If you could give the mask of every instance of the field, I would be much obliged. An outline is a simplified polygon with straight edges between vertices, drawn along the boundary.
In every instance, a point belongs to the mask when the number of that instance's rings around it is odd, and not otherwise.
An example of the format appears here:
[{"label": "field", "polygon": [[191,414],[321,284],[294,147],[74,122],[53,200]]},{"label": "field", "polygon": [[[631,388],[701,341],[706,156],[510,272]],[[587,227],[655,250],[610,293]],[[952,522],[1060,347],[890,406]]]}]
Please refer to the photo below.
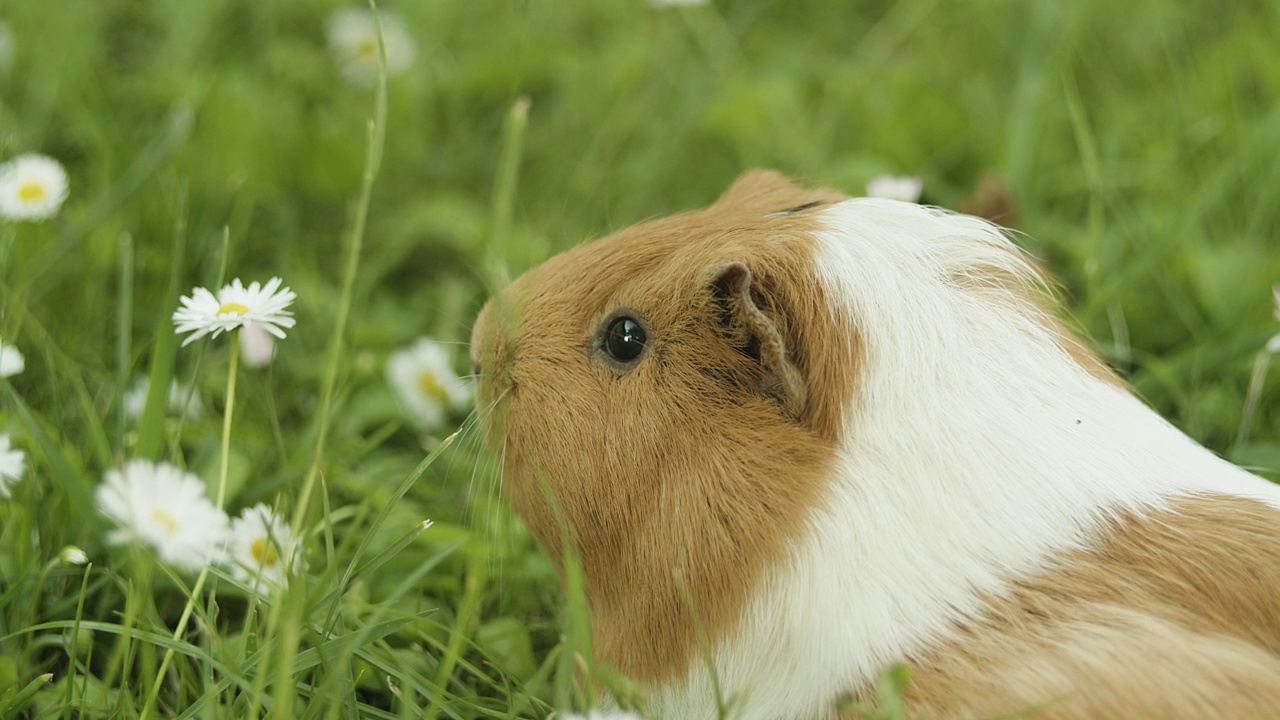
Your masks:
[{"label": "field", "polygon": [[[0,481],[0,718],[541,718],[590,704],[573,679],[587,637],[548,560],[504,504],[494,466],[466,399],[467,343],[475,313],[504,280],[572,245],[645,218],[707,204],[743,170],[763,166],[855,195],[884,174],[920,177],[924,203],[992,214],[1061,281],[1061,294],[1079,328],[1150,405],[1210,448],[1273,479],[1280,476],[1280,380],[1264,348],[1280,331],[1272,285],[1280,280],[1280,8],[1269,1],[869,2],[748,0],[666,8],[640,0],[591,2],[402,0],[382,8],[387,59],[380,73],[364,5],[323,0],[5,0],[0,12],[0,163],[30,152],[56,159],[68,175],[67,199],[43,221],[0,220],[0,344],[22,353],[24,369],[0,378],[0,453],[21,453],[22,474]],[[102,487],[135,460],[163,461],[199,479],[205,504],[221,503],[250,556],[292,568],[284,584],[264,584],[235,564],[183,564],[180,547],[149,547],[137,525],[175,523],[154,513],[122,520],[103,510]],[[297,294],[273,357],[240,353],[235,331],[183,345],[172,316],[193,290],[275,278]],[[448,362],[402,389],[396,363],[422,337]]]}]

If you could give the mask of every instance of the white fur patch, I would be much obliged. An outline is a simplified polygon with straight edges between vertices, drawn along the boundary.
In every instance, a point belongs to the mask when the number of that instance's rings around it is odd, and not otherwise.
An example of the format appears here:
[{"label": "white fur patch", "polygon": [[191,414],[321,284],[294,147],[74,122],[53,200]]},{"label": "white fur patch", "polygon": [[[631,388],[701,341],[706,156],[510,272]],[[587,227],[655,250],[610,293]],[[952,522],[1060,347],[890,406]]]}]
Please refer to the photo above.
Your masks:
[{"label": "white fur patch", "polygon": [[[1034,573],[1058,552],[1090,545],[1103,520],[1123,509],[1141,512],[1164,508],[1172,497],[1209,492],[1245,496],[1280,506],[1280,487],[1231,466],[1194,442],[1128,393],[1092,376],[1071,358],[1032,306],[1017,303],[1008,291],[955,281],[957,277],[984,278],[993,265],[1032,285],[1036,275],[997,228],[981,220],[899,202],[866,198],[845,201],[825,211],[814,272],[831,295],[840,299],[864,339],[866,366],[847,414],[838,474],[823,508],[813,514],[810,533],[793,546],[788,567],[776,569],[756,592],[739,631],[713,648],[716,671],[725,694],[738,697],[732,719],[827,718],[834,699],[896,662],[946,638],[950,621],[979,612],[978,592],[1000,594],[1009,579]],[[717,718],[711,677],[700,662],[684,681],[664,688],[649,698],[655,717],[673,720]]]}]

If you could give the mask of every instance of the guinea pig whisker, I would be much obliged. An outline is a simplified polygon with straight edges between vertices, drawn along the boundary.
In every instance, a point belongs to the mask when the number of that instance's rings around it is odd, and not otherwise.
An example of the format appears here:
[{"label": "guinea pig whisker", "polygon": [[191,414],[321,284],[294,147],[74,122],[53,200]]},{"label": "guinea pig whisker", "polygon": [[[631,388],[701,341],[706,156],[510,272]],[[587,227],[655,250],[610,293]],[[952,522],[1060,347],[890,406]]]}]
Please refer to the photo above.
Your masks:
[{"label": "guinea pig whisker", "polygon": [[[489,402],[476,406],[464,420],[459,430],[469,447],[469,453],[474,461],[467,489],[467,497],[472,499],[470,506],[470,524],[486,536],[487,546],[497,549],[500,542],[512,543],[511,535],[503,530],[506,526],[501,503],[501,469],[504,465],[507,444],[504,436],[501,448],[494,452],[484,446],[484,424],[495,409],[507,396],[509,387]],[[488,559],[490,574],[501,582],[503,560],[511,548],[505,548],[491,554]]]}]

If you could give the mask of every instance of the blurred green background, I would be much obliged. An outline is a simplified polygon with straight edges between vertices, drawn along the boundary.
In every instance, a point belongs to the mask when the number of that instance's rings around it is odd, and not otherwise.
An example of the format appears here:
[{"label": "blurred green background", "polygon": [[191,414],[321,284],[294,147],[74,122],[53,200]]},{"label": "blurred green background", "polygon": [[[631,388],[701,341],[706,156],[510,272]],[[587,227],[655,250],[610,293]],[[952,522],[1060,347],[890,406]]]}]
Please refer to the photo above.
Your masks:
[{"label": "blurred green background", "polygon": [[[389,77],[386,154],[373,192],[324,468],[327,498],[362,519],[384,506],[392,491],[451,426],[422,431],[406,420],[382,373],[386,355],[423,335],[453,344],[460,372],[471,321],[487,295],[491,253],[512,275],[571,245],[646,218],[708,203],[741,172],[754,166],[860,195],[869,179],[886,174],[920,176],[926,203],[993,214],[1062,281],[1063,296],[1082,329],[1154,408],[1217,451],[1273,476],[1280,470],[1280,380],[1257,383],[1257,416],[1243,438],[1240,431],[1254,359],[1277,331],[1271,285],[1280,281],[1280,5],[1271,0],[716,2],[692,7],[662,7],[641,1],[400,0],[380,6],[402,26],[413,57]],[[27,353],[28,369],[0,396],[0,421],[29,451],[42,512],[23,518],[39,535],[26,560],[8,559],[12,573],[28,573],[75,542],[98,558],[112,557],[101,541],[102,520],[77,500],[111,462],[130,455],[137,436],[115,416],[127,377],[145,374],[158,333],[168,333],[175,248],[182,247],[176,287],[213,286],[225,261],[227,276],[248,280],[280,275],[298,293],[297,324],[269,373],[245,373],[233,437],[234,508],[260,501],[289,503],[313,452],[325,349],[339,308],[344,241],[350,231],[373,113],[373,86],[329,42],[334,13],[361,5],[316,0],[3,0],[0,20],[8,24],[7,49],[0,55],[0,159],[40,151],[61,161],[70,173],[70,198],[56,219],[11,227],[11,249],[0,270],[0,335]],[[366,579],[359,612],[388,600],[408,614],[430,611],[431,625],[386,640],[385,653],[436,671],[427,639],[450,637],[473,578],[466,656],[508,680],[458,670],[449,683],[455,717],[538,716],[537,703],[551,696],[547,678],[536,675],[559,632],[557,583],[546,561],[502,508],[491,463],[474,435],[443,455],[396,505],[377,542],[386,545],[424,516],[439,525]],[[216,460],[226,343],[210,343],[207,352],[176,355],[177,376],[194,380],[213,415],[166,436],[166,449],[208,478]],[[521,97],[529,101],[510,222],[495,224],[495,191],[506,119]],[[80,597],[80,574],[55,574],[42,606],[24,615],[0,601],[1,635],[67,615]],[[35,633],[0,642],[0,658],[61,673],[67,656],[33,645]],[[85,612],[111,621],[124,594],[107,562]],[[461,544],[408,592],[392,590],[424,557]],[[123,237],[128,236],[133,286],[127,324],[120,323]],[[404,710],[387,685],[363,681],[360,703]],[[11,528],[25,511],[12,505],[4,516]],[[127,335],[127,363],[116,361],[122,334]],[[339,540],[364,519],[338,527]]]}]

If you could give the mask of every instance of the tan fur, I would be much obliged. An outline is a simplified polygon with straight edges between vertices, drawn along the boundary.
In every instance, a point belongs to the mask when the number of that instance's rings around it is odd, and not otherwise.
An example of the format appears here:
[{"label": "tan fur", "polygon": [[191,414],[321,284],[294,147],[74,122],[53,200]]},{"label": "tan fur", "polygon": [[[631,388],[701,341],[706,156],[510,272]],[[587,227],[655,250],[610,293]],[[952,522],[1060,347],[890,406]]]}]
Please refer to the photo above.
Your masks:
[{"label": "tan fur", "polygon": [[1131,515],[1120,518],[1094,551],[1070,553],[1051,571],[1017,584],[1009,596],[992,602],[983,618],[957,629],[957,636],[915,660],[908,694],[911,710],[935,718],[979,718],[1039,707],[1029,717],[1059,720],[1094,718],[1280,718],[1280,511],[1256,501],[1223,496],[1181,500],[1167,512],[1140,519]]},{"label": "tan fur", "polygon": [[[557,256],[520,278],[478,319],[472,344],[485,378],[478,392],[481,407],[502,398],[491,420],[491,435],[501,438],[506,495],[554,560],[562,559],[561,526],[547,495],[554,497],[565,525],[591,537],[567,537],[583,563],[597,657],[640,681],[658,681],[684,669],[698,651],[695,616],[710,639],[728,632],[765,567],[777,561],[820,492],[840,429],[843,401],[853,395],[856,366],[846,360],[858,346],[855,330],[837,315],[812,276],[814,222],[809,211],[783,212],[803,205],[840,200],[833,192],[800,190],[773,173],[746,175],[708,209],[641,224]],[[752,271],[752,301],[775,327],[806,389],[799,417],[758,389],[767,368],[729,343],[713,284],[718,270],[738,262]],[[629,308],[649,326],[648,356],[628,373],[609,365],[593,343],[602,324],[620,308]]]}]

